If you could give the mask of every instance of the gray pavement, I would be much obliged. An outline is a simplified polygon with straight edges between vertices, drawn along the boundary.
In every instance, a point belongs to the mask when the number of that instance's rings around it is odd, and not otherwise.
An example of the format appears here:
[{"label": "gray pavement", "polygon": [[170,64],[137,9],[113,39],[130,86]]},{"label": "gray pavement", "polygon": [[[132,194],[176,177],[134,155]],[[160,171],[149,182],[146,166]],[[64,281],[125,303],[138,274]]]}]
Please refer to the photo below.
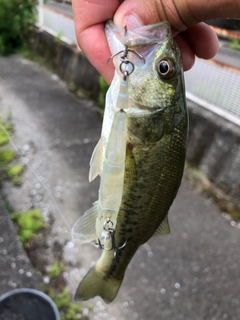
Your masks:
[{"label": "gray pavement", "polygon": [[[22,188],[15,188],[8,184],[4,185],[4,194],[13,208],[18,210],[27,209],[32,206],[41,207],[47,220],[51,214],[54,218],[54,225],[48,240],[50,246],[56,240],[66,239],[67,243],[64,242],[64,262],[67,268],[66,277],[70,290],[74,292],[78,282],[98,255],[100,251],[87,245],[80,248],[70,240],[69,229],[45,188],[49,190],[56,200],[65,219],[70,226],[91,204],[97,197],[98,181],[88,184],[88,164],[92,150],[99,137],[101,125],[101,119],[90,101],[78,99],[68,91],[65,85],[55,75],[41,67],[18,56],[14,56],[7,58],[0,58],[0,77],[1,113],[5,114],[11,110],[15,133],[13,139],[15,144],[23,153],[21,161],[27,162],[31,167],[24,172]],[[98,319],[125,320],[133,319],[170,320],[212,320],[227,319],[238,320],[240,315],[240,245],[240,230],[236,224],[224,218],[212,201],[197,193],[187,181],[183,180],[179,193],[170,211],[171,235],[152,238],[148,244],[140,248],[130,264],[118,296],[112,304],[106,305],[98,298],[93,299],[94,309],[88,316],[94,320]],[[0,273],[1,282],[14,276],[14,271],[5,264],[1,264]],[[0,240],[4,230],[0,229]],[[32,279],[26,277],[25,284]],[[29,282],[29,286],[35,285]]]}]

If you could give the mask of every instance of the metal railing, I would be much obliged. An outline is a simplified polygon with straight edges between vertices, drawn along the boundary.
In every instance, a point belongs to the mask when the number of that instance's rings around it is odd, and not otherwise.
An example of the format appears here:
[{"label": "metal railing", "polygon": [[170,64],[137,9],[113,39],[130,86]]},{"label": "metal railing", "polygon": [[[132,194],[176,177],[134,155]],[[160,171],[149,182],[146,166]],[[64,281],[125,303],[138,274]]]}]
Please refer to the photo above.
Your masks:
[{"label": "metal railing", "polygon": [[[209,60],[211,61],[197,59],[193,68],[185,74],[187,94],[187,98],[236,124],[240,126],[240,52],[235,61],[231,56],[235,52],[223,51],[221,57],[222,61]],[[39,28],[43,29],[57,37],[61,36],[62,40],[70,44],[76,44],[76,39],[73,20],[69,13],[70,6],[63,3],[50,2],[48,6],[44,5],[43,0],[39,0],[39,9],[38,24]],[[240,40],[240,33],[215,28],[216,32],[228,39],[235,37]],[[239,69],[235,66],[239,63]]]},{"label": "metal railing", "polygon": [[187,92],[187,98],[219,115],[240,126],[240,74],[237,70],[225,68],[223,66],[210,62],[198,59],[197,59],[193,68],[189,71],[185,73],[186,86]]}]

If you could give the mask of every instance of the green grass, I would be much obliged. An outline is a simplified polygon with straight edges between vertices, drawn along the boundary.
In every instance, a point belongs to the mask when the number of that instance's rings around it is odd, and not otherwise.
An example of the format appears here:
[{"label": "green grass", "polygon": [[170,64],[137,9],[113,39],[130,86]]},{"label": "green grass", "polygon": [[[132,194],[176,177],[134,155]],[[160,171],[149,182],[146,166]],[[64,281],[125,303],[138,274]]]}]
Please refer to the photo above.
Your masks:
[{"label": "green grass", "polygon": [[71,302],[71,296],[69,291],[66,287],[60,292],[58,292],[58,293],[51,288],[48,292],[48,294],[55,303],[60,313],[61,319],[62,320],[74,320],[81,319],[82,317],[83,308],[75,302]]},{"label": "green grass", "polygon": [[59,31],[56,36],[54,40],[55,43],[58,43],[61,39],[64,34],[63,31]]},{"label": "green grass", "polygon": [[108,90],[109,86],[105,81],[101,75],[99,78],[99,90],[100,88],[98,95],[97,101],[100,107],[104,108],[105,104],[105,100],[106,94]]},{"label": "green grass", "polygon": [[50,65],[49,61],[40,55],[36,54],[32,51],[29,49],[27,45],[22,46],[17,52],[17,54],[18,54],[24,58],[28,60],[32,61],[40,65],[40,66],[44,66],[46,68],[50,70],[52,70],[51,63]]},{"label": "green grass", "polygon": [[51,279],[60,276],[60,275],[65,269],[65,267],[63,263],[56,260],[52,266],[50,267],[49,276]]},{"label": "green grass", "polygon": [[24,165],[20,164],[10,164],[14,159],[16,155],[16,153],[12,148],[5,146],[10,140],[13,132],[13,126],[10,124],[6,122],[0,117],[0,186],[2,183],[2,181],[7,179],[12,181],[13,184],[17,186],[21,185],[22,181],[21,179],[21,175],[24,169]]},{"label": "green grass", "polygon": [[5,147],[0,149],[0,167],[1,167],[6,165],[13,160],[15,156],[15,152],[10,148]]},{"label": "green grass", "polygon": [[18,228],[18,234],[20,241],[24,244],[34,237],[38,231],[46,227],[47,225],[43,219],[42,212],[38,209],[33,209],[26,212],[22,212],[18,211],[19,212],[14,212],[11,217],[13,221],[17,222]]},{"label": "green grass", "polygon": [[13,128],[11,124],[7,124],[1,117],[0,119],[0,146],[1,146],[7,143],[8,141],[9,143],[9,136],[12,134]]},{"label": "green grass", "polygon": [[78,86],[76,85],[77,84],[72,81],[71,80],[68,84],[68,87],[71,92],[76,92],[78,90]]},{"label": "green grass", "polygon": [[233,38],[231,38],[230,41],[230,49],[235,50],[237,50],[239,47],[240,43],[239,39]]},{"label": "green grass", "polygon": [[24,165],[18,164],[20,165],[9,165],[6,170],[6,171],[8,178],[13,178],[20,175],[23,171],[24,169]]}]

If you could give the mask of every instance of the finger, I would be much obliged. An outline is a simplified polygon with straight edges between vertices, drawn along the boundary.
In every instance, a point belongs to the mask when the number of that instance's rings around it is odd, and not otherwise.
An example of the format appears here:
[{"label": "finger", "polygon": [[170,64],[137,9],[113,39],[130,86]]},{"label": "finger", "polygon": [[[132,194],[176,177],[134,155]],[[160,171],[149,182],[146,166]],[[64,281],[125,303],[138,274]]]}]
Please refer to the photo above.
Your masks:
[{"label": "finger", "polygon": [[103,23],[108,20],[113,18],[114,14],[117,9],[119,5],[119,0],[110,0],[112,1],[106,0],[72,0],[72,6],[74,15],[75,27],[77,34],[80,34],[89,27],[98,24]]},{"label": "finger", "polygon": [[[105,35],[104,24],[99,24],[88,28],[82,32],[79,38],[79,45],[82,50],[85,54],[90,62],[97,70],[103,77],[107,83],[110,83],[113,77],[114,71],[114,67],[112,61],[110,61],[107,66],[107,61],[111,54]],[[91,41],[88,40],[91,39]]]},{"label": "finger", "polygon": [[211,27],[204,23],[199,23],[195,25],[190,27],[185,31],[181,33],[182,37],[186,40],[194,53],[194,54],[200,58],[207,59],[213,58],[216,54],[218,50],[219,46],[219,42],[216,34]]},{"label": "finger", "polygon": [[182,55],[183,67],[184,71],[187,71],[191,69],[194,64],[195,60],[195,55],[191,47],[188,43],[181,35],[182,34],[177,34],[174,39],[177,43]]},{"label": "finger", "polygon": [[166,20],[169,21],[172,27],[173,31],[181,32],[187,29],[187,27],[191,26],[203,21],[220,18],[239,18],[240,6],[240,0],[221,0],[217,1],[205,0],[152,0],[125,0],[118,9],[115,14],[114,21],[119,27],[123,28],[126,24],[126,17],[131,17],[133,12],[135,17],[136,16],[146,25]]},{"label": "finger", "polygon": [[116,10],[119,5],[119,0],[87,0],[73,0],[72,5],[74,14],[74,18],[76,34],[77,39],[79,46],[88,58],[91,63],[103,76],[109,83],[113,75],[113,65],[109,64],[108,68],[106,68],[106,62],[110,55],[110,51],[107,42],[104,29],[105,22],[110,19],[112,19]]}]

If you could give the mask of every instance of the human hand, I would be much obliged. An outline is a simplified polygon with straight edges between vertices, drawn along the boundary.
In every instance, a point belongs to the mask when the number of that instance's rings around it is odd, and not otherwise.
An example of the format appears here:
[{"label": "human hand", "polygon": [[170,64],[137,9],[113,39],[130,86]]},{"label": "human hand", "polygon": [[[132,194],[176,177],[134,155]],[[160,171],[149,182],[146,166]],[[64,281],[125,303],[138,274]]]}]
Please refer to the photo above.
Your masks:
[{"label": "human hand", "polygon": [[168,20],[172,27],[173,36],[174,35],[182,54],[183,66],[185,71],[189,70],[193,65],[195,60],[195,56],[205,59],[210,59],[217,53],[218,47],[218,40],[216,35],[212,28],[200,21],[219,18],[240,18],[240,0],[216,0],[212,1],[208,0],[138,0],[72,0],[76,33],[78,42],[80,47],[94,67],[99,71],[109,84],[112,79],[114,70],[113,65],[106,66],[106,61],[111,55],[105,35],[104,27],[107,20],[112,19],[120,28],[128,27],[128,29],[132,29],[144,24],[144,25],[156,23],[160,21]]}]

